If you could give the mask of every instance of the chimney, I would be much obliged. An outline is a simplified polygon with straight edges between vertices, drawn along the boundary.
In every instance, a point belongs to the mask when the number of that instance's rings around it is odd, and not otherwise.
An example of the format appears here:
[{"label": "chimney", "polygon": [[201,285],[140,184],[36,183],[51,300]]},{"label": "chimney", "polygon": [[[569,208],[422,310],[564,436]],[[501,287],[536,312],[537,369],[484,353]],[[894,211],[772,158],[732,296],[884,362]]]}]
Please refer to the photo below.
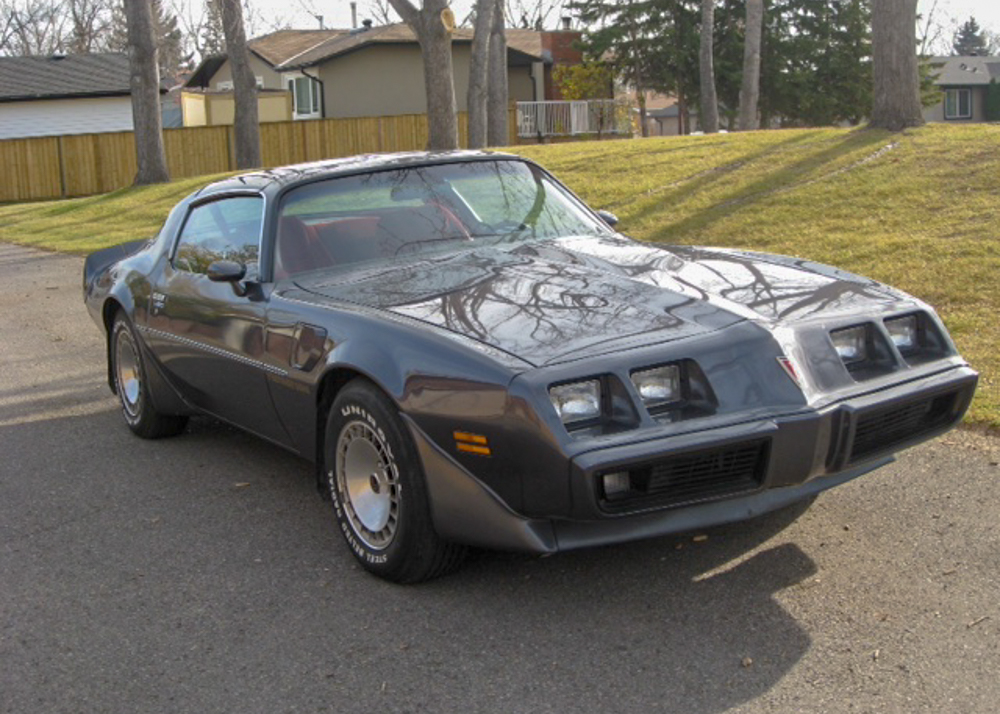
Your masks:
[{"label": "chimney", "polygon": [[562,30],[567,31],[572,30],[571,25],[572,18],[569,16],[564,16],[561,18],[562,24]]},{"label": "chimney", "polygon": [[357,2],[353,1],[350,4],[351,16],[352,28],[356,30],[358,26],[357,21]]},{"label": "chimney", "polygon": [[372,28],[373,22],[371,19],[366,19],[362,21],[362,24],[365,30],[369,30]]}]

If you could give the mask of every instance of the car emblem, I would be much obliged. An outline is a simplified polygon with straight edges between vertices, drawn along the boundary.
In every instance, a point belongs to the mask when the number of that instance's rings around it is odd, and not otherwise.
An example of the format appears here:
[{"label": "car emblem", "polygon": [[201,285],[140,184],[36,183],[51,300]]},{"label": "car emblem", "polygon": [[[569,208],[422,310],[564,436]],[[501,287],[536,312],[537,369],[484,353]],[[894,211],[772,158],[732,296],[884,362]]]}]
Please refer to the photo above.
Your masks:
[{"label": "car emblem", "polygon": [[779,363],[785,372],[794,383],[802,390],[802,385],[801,380],[791,360],[785,356],[780,356],[776,358]]}]

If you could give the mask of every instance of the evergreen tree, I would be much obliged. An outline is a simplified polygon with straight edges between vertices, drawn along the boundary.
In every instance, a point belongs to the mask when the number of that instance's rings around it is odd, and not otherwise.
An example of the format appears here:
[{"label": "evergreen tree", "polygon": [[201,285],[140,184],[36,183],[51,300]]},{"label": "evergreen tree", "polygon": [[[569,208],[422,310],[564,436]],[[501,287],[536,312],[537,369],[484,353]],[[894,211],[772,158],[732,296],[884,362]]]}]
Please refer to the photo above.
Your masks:
[{"label": "evergreen tree", "polygon": [[214,55],[225,54],[225,39],[220,0],[205,0],[205,14],[202,27],[196,42],[198,52],[202,58]]},{"label": "evergreen tree", "polygon": [[[160,76],[170,81],[181,67],[191,61],[191,56],[183,51],[183,34],[178,25],[177,17],[167,10],[162,0],[151,0],[154,36],[156,44]],[[112,10],[107,43],[110,51],[117,52],[126,52],[128,40],[126,18],[124,4],[115,3]]]},{"label": "evergreen tree", "polygon": [[172,79],[182,66],[190,62],[192,55],[184,53],[183,44],[183,35],[178,25],[178,19],[174,14],[168,11],[163,0],[152,0],[154,28],[156,35],[160,72],[162,77]]},{"label": "evergreen tree", "polygon": [[953,56],[970,56],[977,55],[982,56],[988,54],[987,40],[985,34],[976,21],[974,17],[970,17],[959,29],[956,33],[953,42]]}]

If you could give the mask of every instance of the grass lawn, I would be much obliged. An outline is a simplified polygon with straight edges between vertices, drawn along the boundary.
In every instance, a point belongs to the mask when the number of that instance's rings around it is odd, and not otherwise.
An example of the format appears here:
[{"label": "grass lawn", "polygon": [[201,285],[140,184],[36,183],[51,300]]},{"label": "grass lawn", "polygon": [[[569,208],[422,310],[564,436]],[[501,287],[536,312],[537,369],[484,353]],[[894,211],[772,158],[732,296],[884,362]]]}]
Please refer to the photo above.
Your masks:
[{"label": "grass lawn", "polygon": [[[788,254],[836,265],[883,281],[921,297],[939,310],[966,358],[982,373],[980,388],[968,418],[971,423],[1000,430],[1000,125],[933,126],[898,134],[832,129],[771,131],[708,136],[527,146],[515,149],[547,167],[596,208],[605,208],[619,215],[621,231],[648,241],[738,247]],[[176,201],[207,180],[200,178],[81,199],[0,206],[0,240],[80,253],[154,233]]]}]

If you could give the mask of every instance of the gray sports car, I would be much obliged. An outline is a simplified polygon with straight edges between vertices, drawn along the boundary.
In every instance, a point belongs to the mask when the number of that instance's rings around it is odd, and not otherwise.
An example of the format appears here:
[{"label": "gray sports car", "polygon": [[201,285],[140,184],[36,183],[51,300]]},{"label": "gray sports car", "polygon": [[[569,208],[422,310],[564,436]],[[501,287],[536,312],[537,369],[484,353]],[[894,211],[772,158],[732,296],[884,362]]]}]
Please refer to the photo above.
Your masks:
[{"label": "gray sports car", "polygon": [[614,231],[615,216],[590,209],[542,168],[517,156],[478,152],[368,156],[256,172],[212,183],[176,205],[156,237],[94,253],[85,262],[84,291],[89,312],[107,336],[108,378],[129,428],[146,439],[178,434],[191,414],[211,414],[315,461],[320,489],[331,498],[338,528],[364,568],[398,583],[424,580],[457,567],[468,545],[542,553],[642,538],[748,518],[804,499],[886,464],[895,452],[948,430],[962,418],[978,381],[930,306],[882,284],[807,260],[739,251],[639,243]]}]

